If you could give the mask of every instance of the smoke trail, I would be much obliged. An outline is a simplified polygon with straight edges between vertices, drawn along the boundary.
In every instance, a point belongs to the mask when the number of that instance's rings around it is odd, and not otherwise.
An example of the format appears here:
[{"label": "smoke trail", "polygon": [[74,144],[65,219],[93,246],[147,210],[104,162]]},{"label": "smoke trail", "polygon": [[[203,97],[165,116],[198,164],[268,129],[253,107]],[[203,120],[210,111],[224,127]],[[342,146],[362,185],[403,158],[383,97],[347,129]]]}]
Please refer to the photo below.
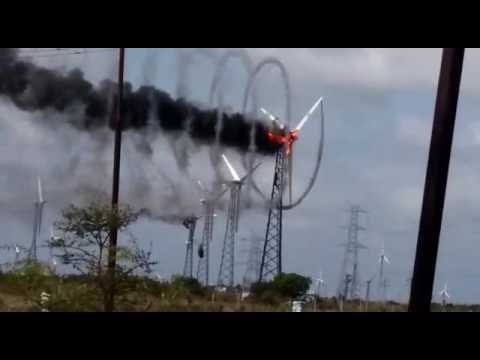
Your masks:
[{"label": "smoke trail", "polygon": [[[255,86],[258,75],[267,67],[276,67],[280,72],[282,83],[284,87],[285,97],[285,124],[289,127],[291,120],[291,91],[290,82],[287,70],[281,61],[274,57],[269,57],[260,62],[255,68],[249,77],[243,100],[243,112],[247,112],[248,102],[251,96],[255,102]],[[244,157],[243,165],[246,170],[250,172],[254,165],[257,152],[262,152],[256,147],[257,129],[252,126],[250,134],[250,142],[251,146],[249,149],[249,157]],[[252,187],[265,201],[269,201],[269,199],[260,189],[254,180],[254,176],[248,178],[247,187],[247,193],[249,197]]]},{"label": "smoke trail", "polygon": [[[83,74],[78,68],[65,75],[55,71],[39,67],[31,63],[19,59],[17,49],[0,49],[0,95],[8,98],[20,109],[28,112],[54,110],[64,114],[81,108],[80,116],[69,118],[71,125],[81,130],[90,131],[111,125],[107,120],[109,116],[109,95],[115,87],[115,83],[106,79],[97,88],[83,78]],[[166,93],[151,86],[142,86],[136,92],[128,82],[125,86],[122,110],[123,129],[137,131],[146,127],[154,104],[156,108],[152,118],[164,133],[187,133],[197,145],[212,145],[215,140],[215,131],[218,122],[216,110],[201,109],[181,98],[176,100]],[[248,119],[240,113],[222,115],[223,129],[220,139],[221,145],[246,153],[250,144],[250,135],[253,128],[257,135],[255,139],[257,150],[264,154],[273,155],[277,149],[267,138],[267,125],[261,121]],[[187,120],[190,116],[191,126],[187,127]]]},{"label": "smoke trail", "polygon": [[[220,137],[223,130],[223,119],[222,114],[224,111],[224,103],[223,99],[224,87],[223,79],[225,74],[225,70],[228,62],[239,58],[248,77],[250,77],[254,66],[251,58],[245,50],[229,50],[219,59],[217,65],[213,80],[210,87],[209,98],[209,103],[213,108],[215,100],[215,94],[217,94],[217,98],[216,98],[218,106],[217,111],[217,123],[215,143],[213,147],[210,148],[210,160],[216,172],[216,178],[219,182],[222,178],[221,172],[219,171],[220,155],[223,151],[220,147]],[[255,92],[253,92],[253,102],[253,113],[257,112],[258,104],[257,97]],[[250,143],[250,149],[254,146]],[[244,109],[244,115],[246,112]]]}]

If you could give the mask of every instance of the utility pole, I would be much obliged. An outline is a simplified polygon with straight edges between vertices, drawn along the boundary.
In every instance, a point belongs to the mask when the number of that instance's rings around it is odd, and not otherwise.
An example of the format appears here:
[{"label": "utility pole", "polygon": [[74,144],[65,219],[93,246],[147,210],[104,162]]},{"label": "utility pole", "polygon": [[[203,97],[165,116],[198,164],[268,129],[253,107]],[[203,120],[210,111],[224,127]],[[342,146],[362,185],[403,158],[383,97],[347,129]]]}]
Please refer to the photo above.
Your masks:
[{"label": "utility pole", "polygon": [[[121,112],[123,100],[124,70],[124,58],[125,48],[119,48],[119,55],[118,82],[118,91],[113,111],[114,115],[115,134],[114,157],[113,179],[112,196],[112,208],[114,211],[118,208],[119,192],[119,181],[120,173],[121,153],[122,131],[122,121]],[[110,238],[108,257],[108,272],[109,282],[105,302],[105,312],[114,312],[114,301],[115,287],[114,285],[115,277],[117,242],[118,230],[115,226],[112,230]]]},{"label": "utility pole", "polygon": [[428,163],[425,184],[414,268],[409,306],[409,312],[430,312],[433,287],[438,250],[445,196],[454,130],[465,48],[445,48],[443,50],[433,125]]},{"label": "utility pole", "polygon": [[183,225],[189,230],[189,234],[188,239],[186,245],[186,252],[184,264],[183,275],[185,277],[193,278],[193,259],[194,237],[196,226],[197,220],[198,222],[198,217],[194,216],[190,216],[184,220]]},{"label": "utility pole", "polygon": [[366,282],[367,284],[366,289],[365,306],[365,312],[368,312],[368,308],[370,295],[370,286],[373,279],[371,279]]}]

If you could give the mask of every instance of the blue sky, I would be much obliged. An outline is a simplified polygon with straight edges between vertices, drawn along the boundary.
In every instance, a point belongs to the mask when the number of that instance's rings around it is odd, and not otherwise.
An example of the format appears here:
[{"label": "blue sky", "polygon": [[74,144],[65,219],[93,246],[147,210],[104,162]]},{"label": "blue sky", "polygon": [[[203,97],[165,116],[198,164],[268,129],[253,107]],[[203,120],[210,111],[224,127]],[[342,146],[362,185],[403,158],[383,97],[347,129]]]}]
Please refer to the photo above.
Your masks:
[{"label": "blue sky", "polygon": [[[407,282],[413,264],[441,51],[437,49],[246,49],[256,64],[268,55],[278,57],[288,69],[292,90],[292,123],[296,122],[319,96],[325,96],[326,132],[325,155],[314,190],[299,207],[285,214],[284,251],[284,270],[316,277],[322,270],[330,296],[337,287],[343,252],[338,245],[346,240],[346,232],[340,227],[346,224],[348,214],[344,210],[351,202],[361,205],[369,214],[360,220],[367,229],[360,238],[369,248],[361,253],[360,271],[364,281],[375,272],[381,244],[385,240],[386,252],[391,261],[385,273],[391,284],[387,294],[397,299],[407,300]],[[35,193],[34,176],[40,172],[45,178],[46,197],[52,201],[46,211],[45,228],[57,217],[62,204],[79,197],[66,198],[65,194],[75,190],[75,184],[62,183],[53,175],[66,166],[75,154],[80,154],[82,186],[110,190],[111,134],[105,133],[106,148],[96,149],[92,139],[61,126],[54,132],[34,121],[53,114],[25,114],[5,101],[0,101],[0,166],[8,170],[0,173],[1,197],[0,219],[5,242],[19,241],[26,244],[30,241],[32,204]],[[447,280],[453,301],[480,303],[480,269],[476,265],[480,249],[478,228],[480,197],[477,189],[480,166],[477,160],[480,141],[480,126],[478,122],[480,85],[477,67],[480,50],[467,49],[459,107],[435,286],[435,298]],[[122,162],[122,198],[130,200],[129,190],[144,177],[159,194],[158,205],[153,197],[146,199],[154,206],[161,205],[166,188],[157,171],[165,171],[186,191],[165,138],[161,136],[153,140],[153,165],[146,165],[133,148],[131,134],[126,134]],[[174,94],[179,76],[177,61],[178,49],[128,49],[126,60],[126,79],[136,87],[147,83]],[[182,226],[142,221],[133,230],[145,245],[152,242],[159,262],[158,271],[167,276],[182,270],[186,232]],[[43,65],[55,68],[81,67],[88,79],[97,82],[106,77],[115,78],[116,58],[110,53],[92,54],[82,56],[37,60]],[[307,125],[297,145],[295,163],[295,195],[303,189],[312,169],[319,129],[318,117]],[[206,104],[214,67],[209,59],[199,56],[188,70],[189,99]],[[262,106],[282,115],[285,101],[277,72],[267,72],[260,77],[259,96]],[[240,62],[232,62],[227,69],[225,92],[226,104],[240,111],[246,76]],[[265,232],[266,213],[262,209],[243,212],[240,239]],[[212,175],[205,148],[192,154],[191,172],[205,180]],[[220,210],[215,233],[211,278],[216,280],[225,216]],[[272,181],[273,161],[265,160],[257,177],[266,192]],[[246,244],[239,240],[239,263]],[[231,153],[232,161],[240,169],[239,157]],[[227,49],[209,49],[217,57]],[[239,265],[236,278],[240,281],[244,268]]]}]

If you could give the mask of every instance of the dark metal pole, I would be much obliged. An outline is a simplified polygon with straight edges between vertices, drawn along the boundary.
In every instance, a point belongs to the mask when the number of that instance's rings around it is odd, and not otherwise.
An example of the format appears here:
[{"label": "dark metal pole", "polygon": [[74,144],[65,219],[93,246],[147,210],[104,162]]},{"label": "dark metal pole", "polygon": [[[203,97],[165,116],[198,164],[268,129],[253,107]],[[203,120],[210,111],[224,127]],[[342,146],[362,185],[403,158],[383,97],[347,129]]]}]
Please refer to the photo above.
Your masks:
[{"label": "dark metal pole", "polygon": [[[116,209],[118,205],[119,193],[120,162],[121,158],[122,126],[121,111],[123,95],[124,75],[124,48],[120,48],[119,51],[118,87],[118,92],[116,99],[114,113],[115,134],[114,157],[113,182],[112,195],[112,208]],[[118,228],[113,228],[110,238],[108,258],[109,283],[107,295],[105,303],[105,310],[108,312],[114,312],[114,298],[115,288],[114,284],[116,263],[117,237],[118,233]]]},{"label": "dark metal pole", "polygon": [[371,279],[367,281],[366,295],[365,304],[365,312],[368,312],[369,298],[370,300],[369,294],[370,296],[370,285],[372,281],[372,279]]},{"label": "dark metal pole", "polygon": [[456,114],[464,56],[464,48],[444,48],[443,53],[437,95],[430,148],[424,192],[422,209],[411,290],[409,306],[409,312],[430,312],[434,279],[446,190]]}]

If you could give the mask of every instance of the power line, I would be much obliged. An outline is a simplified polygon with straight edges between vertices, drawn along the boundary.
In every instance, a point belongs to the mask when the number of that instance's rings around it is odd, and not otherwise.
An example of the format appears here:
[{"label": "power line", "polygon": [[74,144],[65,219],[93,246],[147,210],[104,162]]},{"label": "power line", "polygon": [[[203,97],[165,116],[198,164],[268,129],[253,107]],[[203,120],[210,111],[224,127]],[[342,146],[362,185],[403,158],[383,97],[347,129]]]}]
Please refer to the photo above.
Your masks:
[{"label": "power line", "polygon": [[[22,60],[27,60],[37,58],[46,58],[60,56],[82,55],[87,54],[106,52],[113,52],[117,49],[101,49],[99,50],[69,50],[62,52],[57,52],[59,51],[54,52],[36,53],[29,55],[28,52],[20,52],[16,58]],[[7,58],[7,56],[0,56],[0,58]]]}]

